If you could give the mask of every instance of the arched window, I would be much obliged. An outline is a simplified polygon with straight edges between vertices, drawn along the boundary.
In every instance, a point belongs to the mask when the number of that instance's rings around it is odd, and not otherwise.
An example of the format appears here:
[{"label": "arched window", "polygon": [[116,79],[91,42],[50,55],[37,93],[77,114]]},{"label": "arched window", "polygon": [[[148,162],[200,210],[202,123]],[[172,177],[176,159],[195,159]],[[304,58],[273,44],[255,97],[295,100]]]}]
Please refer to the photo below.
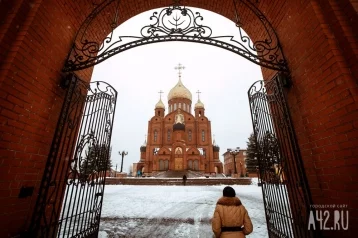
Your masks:
[{"label": "arched window", "polygon": [[206,131],[202,130],[202,140],[204,143],[205,139],[205,132]]},{"label": "arched window", "polygon": [[181,108],[181,103],[179,103],[179,108]]},{"label": "arched window", "polygon": [[167,141],[170,142],[171,138],[171,133],[170,129],[168,129],[167,134]]},{"label": "arched window", "polygon": [[183,106],[183,110],[186,111],[186,104],[184,102]]},{"label": "arched window", "polygon": [[175,102],[174,107],[174,112],[177,108],[177,104]]},{"label": "arched window", "polygon": [[188,141],[192,141],[192,132],[190,129],[188,132]]},{"label": "arched window", "polygon": [[157,140],[158,133],[156,129],[154,132],[154,142],[158,141]]}]

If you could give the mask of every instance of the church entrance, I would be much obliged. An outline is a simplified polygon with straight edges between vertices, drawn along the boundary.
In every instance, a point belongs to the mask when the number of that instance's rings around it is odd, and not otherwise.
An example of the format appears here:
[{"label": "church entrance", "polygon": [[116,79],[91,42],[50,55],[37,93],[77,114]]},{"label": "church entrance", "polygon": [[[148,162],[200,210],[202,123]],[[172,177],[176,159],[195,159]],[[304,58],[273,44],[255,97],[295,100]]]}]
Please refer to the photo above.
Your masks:
[{"label": "church entrance", "polygon": [[164,160],[160,159],[159,162],[159,169],[160,171],[164,171],[169,169],[169,164],[168,160]]},{"label": "church entrance", "polygon": [[183,158],[175,158],[175,164],[174,162],[175,166],[174,170],[180,171],[178,170],[183,170]]}]

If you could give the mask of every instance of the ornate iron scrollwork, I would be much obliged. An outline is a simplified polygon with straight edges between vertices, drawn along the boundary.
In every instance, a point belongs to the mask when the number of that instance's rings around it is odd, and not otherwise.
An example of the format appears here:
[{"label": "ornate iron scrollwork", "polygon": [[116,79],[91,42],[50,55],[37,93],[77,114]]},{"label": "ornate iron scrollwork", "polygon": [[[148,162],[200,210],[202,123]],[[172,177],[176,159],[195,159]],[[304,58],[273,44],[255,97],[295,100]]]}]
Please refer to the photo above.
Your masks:
[{"label": "ornate iron scrollwork", "polygon": [[[262,184],[262,188],[268,232],[270,237],[314,237],[315,232],[301,229],[307,226],[308,216],[311,202],[310,193],[305,175],[303,166],[294,133],[283,88],[280,72],[269,81],[256,81],[250,88],[248,92],[251,114],[255,138],[259,169],[259,179]],[[300,186],[296,186],[299,181]]]},{"label": "ornate iron scrollwork", "polygon": [[[63,70],[66,72],[84,69],[95,65],[121,52],[139,46],[154,43],[172,41],[180,41],[206,44],[216,46],[228,50],[264,67],[280,71],[288,71],[287,65],[285,60],[276,34],[272,26],[251,0],[233,0],[233,6],[236,24],[239,30],[239,40],[234,36],[213,36],[213,30],[208,26],[202,24],[204,18],[199,12],[195,12],[186,6],[182,6],[178,0],[175,0],[173,5],[162,9],[158,12],[154,12],[150,18],[151,23],[141,28],[140,32],[140,36],[114,36],[114,31],[118,24],[120,10],[120,0],[103,0],[102,4],[98,4],[84,22],[78,32],[71,51],[68,57]],[[244,20],[239,18],[239,10],[244,10],[249,12],[261,25],[262,36],[264,39],[252,41],[242,28]],[[109,32],[108,36],[101,38],[97,34],[89,33],[92,26],[98,31],[96,24],[96,19],[105,19],[104,12],[110,13],[111,18],[106,21],[110,24],[102,26],[105,32]]]},{"label": "ornate iron scrollwork", "polygon": [[154,23],[143,27],[141,30],[141,35],[146,38],[162,36],[178,35],[183,36],[205,37],[209,37],[212,35],[212,31],[210,27],[206,26],[200,24],[199,21],[203,21],[203,18],[199,12],[197,12],[194,14],[192,10],[188,8],[175,5],[174,6],[167,8],[162,9],[158,15],[158,12],[154,12],[150,19],[155,21]]},{"label": "ornate iron scrollwork", "polygon": [[62,111],[58,123],[43,177],[29,231],[28,237],[60,237],[64,236],[73,237],[86,237],[91,234],[94,238],[98,232],[99,221],[103,196],[98,196],[103,193],[110,154],[110,146],[117,94],[114,88],[104,82],[96,82],[88,83],[81,80],[72,73],[67,79],[67,92],[65,97]]},{"label": "ornate iron scrollwork", "polygon": [[274,134],[270,133],[271,132],[266,132],[262,139],[257,142],[258,149],[260,161],[260,167],[262,172],[261,175],[261,180],[267,183],[275,184],[279,184],[283,182],[283,171],[284,169],[277,139]]}]

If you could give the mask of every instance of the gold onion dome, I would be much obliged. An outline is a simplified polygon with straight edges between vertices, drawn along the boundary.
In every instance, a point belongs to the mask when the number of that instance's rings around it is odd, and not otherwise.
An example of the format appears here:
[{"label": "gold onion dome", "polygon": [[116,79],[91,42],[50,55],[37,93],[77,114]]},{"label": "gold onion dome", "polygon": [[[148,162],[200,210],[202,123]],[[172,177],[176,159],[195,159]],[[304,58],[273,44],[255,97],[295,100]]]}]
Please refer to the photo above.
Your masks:
[{"label": "gold onion dome", "polygon": [[156,109],[159,108],[165,109],[165,106],[161,99],[160,99],[156,105],[155,106]]},{"label": "gold onion dome", "polygon": [[204,108],[204,105],[200,100],[199,98],[198,101],[195,105],[195,108]]},{"label": "gold onion dome", "polygon": [[168,100],[170,100],[174,98],[185,98],[190,100],[191,102],[192,98],[192,95],[190,91],[185,87],[181,81],[180,77],[179,80],[177,84],[171,89],[168,95]]}]

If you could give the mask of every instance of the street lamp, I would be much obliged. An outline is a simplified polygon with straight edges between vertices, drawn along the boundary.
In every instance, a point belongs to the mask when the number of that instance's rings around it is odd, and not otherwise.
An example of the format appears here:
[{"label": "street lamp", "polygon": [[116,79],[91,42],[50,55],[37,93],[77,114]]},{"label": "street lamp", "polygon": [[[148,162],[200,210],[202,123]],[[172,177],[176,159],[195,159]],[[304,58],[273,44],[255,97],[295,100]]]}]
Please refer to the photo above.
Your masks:
[{"label": "street lamp", "polygon": [[228,151],[232,156],[233,154],[234,162],[234,174],[237,174],[236,161],[236,159],[235,158],[238,153],[239,153],[240,147],[236,147],[236,149],[232,150],[234,149],[227,149],[227,153]]},{"label": "street lamp", "polygon": [[123,166],[123,162],[124,156],[128,154],[128,152],[125,152],[124,149],[121,153],[120,151],[117,153],[120,153],[118,154],[122,156],[121,166],[120,173],[122,172]]}]

